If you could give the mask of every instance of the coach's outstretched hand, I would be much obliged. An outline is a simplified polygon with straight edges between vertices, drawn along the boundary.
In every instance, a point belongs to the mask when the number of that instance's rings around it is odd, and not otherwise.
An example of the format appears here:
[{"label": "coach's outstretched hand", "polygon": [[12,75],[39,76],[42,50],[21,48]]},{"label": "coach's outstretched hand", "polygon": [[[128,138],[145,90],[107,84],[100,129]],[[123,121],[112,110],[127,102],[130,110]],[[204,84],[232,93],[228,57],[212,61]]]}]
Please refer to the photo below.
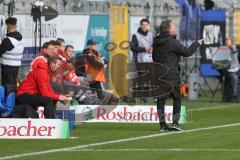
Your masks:
[{"label": "coach's outstretched hand", "polygon": [[201,39],[197,41],[199,42],[198,43],[201,45],[203,44],[204,40],[205,39]]}]

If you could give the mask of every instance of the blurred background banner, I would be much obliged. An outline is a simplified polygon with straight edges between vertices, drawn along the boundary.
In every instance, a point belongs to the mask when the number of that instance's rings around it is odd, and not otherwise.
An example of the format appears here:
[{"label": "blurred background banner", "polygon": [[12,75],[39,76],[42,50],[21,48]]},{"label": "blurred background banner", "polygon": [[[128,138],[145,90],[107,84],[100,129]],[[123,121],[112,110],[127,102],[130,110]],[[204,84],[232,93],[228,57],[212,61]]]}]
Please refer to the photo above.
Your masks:
[{"label": "blurred background banner", "polygon": [[234,9],[233,17],[234,25],[233,24],[234,32],[234,43],[236,44],[240,44],[240,9]]},{"label": "blurred background banner", "polygon": [[128,95],[128,87],[127,78],[126,80],[128,65],[127,66],[128,61],[128,51],[129,47],[125,46],[129,44],[123,42],[128,42],[129,38],[128,34],[129,24],[128,6],[117,6],[113,5],[110,9],[110,42],[115,42],[110,46],[112,46],[110,50],[109,77],[109,88],[114,91],[114,95],[122,97]]},{"label": "blurred background banner", "polygon": [[87,43],[86,45],[87,40],[92,39],[99,43],[98,46],[98,50],[101,54],[101,56],[105,57],[105,58],[108,62],[109,56],[109,51],[104,49],[107,44],[108,44],[109,40],[109,31],[110,27],[109,20],[109,16],[107,15],[91,15],[89,19],[89,23],[88,23],[86,39],[85,44],[85,48],[87,47]]},{"label": "blurred background banner", "polygon": [[[59,15],[58,17],[49,21],[42,21],[42,32],[41,36],[42,40],[41,43],[43,44],[44,42],[59,38],[64,38],[67,45],[68,44],[72,44],[75,49],[75,53],[80,53],[86,47],[87,39],[93,38],[99,43],[98,48],[101,54],[108,60],[108,50],[104,50],[104,46],[109,42],[109,16],[105,15]],[[25,47],[23,59],[23,64],[29,64],[34,56],[34,32],[35,30],[34,23],[30,15],[17,15],[14,17],[18,18],[18,29],[23,35],[25,43]],[[39,29],[37,32],[39,38]],[[39,41],[37,38],[37,45]]]},{"label": "blurred background banner", "polygon": [[224,44],[224,43],[226,36],[226,13],[224,9],[212,9],[210,10],[204,10],[202,11],[201,26],[201,37],[204,38],[204,44],[206,44],[201,47],[201,54],[202,56],[201,63],[211,63],[213,54],[216,52],[217,48]]},{"label": "blurred background banner", "polygon": [[180,20],[180,24],[179,28],[180,38],[183,43],[184,44],[188,46],[189,45],[194,41],[199,38],[200,34],[199,30],[200,30],[201,13],[201,9],[199,5],[197,5],[196,0],[176,0],[179,6],[180,15],[181,19]]}]

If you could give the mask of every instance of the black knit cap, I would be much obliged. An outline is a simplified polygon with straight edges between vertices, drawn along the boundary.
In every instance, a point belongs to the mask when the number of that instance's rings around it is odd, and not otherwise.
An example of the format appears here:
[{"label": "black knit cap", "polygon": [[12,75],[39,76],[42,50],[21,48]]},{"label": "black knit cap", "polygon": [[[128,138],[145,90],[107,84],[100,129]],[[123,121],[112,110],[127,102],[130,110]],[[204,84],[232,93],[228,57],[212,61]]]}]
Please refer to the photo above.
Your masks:
[{"label": "black knit cap", "polygon": [[13,17],[8,17],[10,18],[7,18],[5,22],[6,24],[15,25],[17,24],[17,18]]}]

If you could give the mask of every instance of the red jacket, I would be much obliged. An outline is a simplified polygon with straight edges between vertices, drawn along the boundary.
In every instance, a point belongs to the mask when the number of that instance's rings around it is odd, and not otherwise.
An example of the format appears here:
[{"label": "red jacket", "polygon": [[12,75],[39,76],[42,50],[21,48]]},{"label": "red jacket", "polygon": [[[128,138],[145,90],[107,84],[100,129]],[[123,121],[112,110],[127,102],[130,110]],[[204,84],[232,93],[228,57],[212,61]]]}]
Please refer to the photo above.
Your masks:
[{"label": "red jacket", "polygon": [[[39,64],[44,64],[42,63],[47,64],[47,62],[49,57],[41,48],[40,53],[40,54],[32,60],[31,65],[31,70],[32,70],[36,69]],[[58,53],[52,53],[54,57],[59,58],[59,57]]]},{"label": "red jacket", "polygon": [[75,73],[75,69],[74,66],[70,61],[70,57],[64,52],[60,49],[58,49],[58,53],[61,58],[61,66],[57,72],[53,75],[51,80],[54,82],[61,83],[64,81],[67,83],[72,83],[77,84],[79,83],[79,79]]},{"label": "red jacket", "polygon": [[31,67],[30,71],[37,69],[37,66],[40,64],[47,64],[48,55],[42,50],[40,50],[40,54],[32,60],[31,65]]},{"label": "red jacket", "polygon": [[59,100],[59,97],[60,95],[54,92],[50,84],[50,78],[52,73],[47,63],[39,64],[36,69],[32,70],[27,76],[27,79],[24,80],[19,87],[17,92],[17,96],[27,93],[28,94],[37,94],[48,97],[54,100]]},{"label": "red jacket", "polygon": [[65,59],[65,61],[70,60],[70,57],[62,50],[58,48],[57,51],[59,57]]}]

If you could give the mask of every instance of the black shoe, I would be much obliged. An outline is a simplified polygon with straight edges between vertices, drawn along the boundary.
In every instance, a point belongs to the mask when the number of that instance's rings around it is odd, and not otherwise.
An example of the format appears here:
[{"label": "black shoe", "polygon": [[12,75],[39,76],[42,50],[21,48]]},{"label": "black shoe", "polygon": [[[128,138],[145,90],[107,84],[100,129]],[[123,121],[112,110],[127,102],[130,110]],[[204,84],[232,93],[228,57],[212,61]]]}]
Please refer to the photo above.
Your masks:
[{"label": "black shoe", "polygon": [[166,125],[164,125],[160,127],[160,131],[162,132],[166,131],[170,131],[170,128]]},{"label": "black shoe", "polygon": [[171,130],[176,131],[182,131],[182,130],[179,125],[180,124],[173,124]]},{"label": "black shoe", "polygon": [[230,100],[230,102],[235,103],[239,103],[239,97],[237,96],[233,96]]},{"label": "black shoe", "polygon": [[154,103],[157,103],[157,98],[154,98]]}]

